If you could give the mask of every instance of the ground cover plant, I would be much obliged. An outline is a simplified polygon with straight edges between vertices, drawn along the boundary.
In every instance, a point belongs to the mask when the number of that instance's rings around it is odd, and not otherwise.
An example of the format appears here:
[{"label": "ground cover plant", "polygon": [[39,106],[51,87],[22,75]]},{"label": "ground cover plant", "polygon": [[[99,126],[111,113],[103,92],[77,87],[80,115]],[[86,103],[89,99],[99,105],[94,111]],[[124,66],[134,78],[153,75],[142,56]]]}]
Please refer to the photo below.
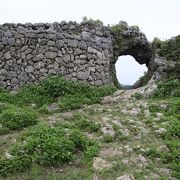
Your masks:
[{"label": "ground cover plant", "polygon": [[11,93],[2,89],[0,91],[0,135],[3,135],[18,132],[19,136],[16,142],[8,151],[8,158],[0,155],[0,175],[3,176],[20,172],[30,169],[35,165],[44,167],[55,166],[59,166],[71,161],[77,156],[80,156],[86,164],[92,164],[92,158],[99,152],[99,144],[93,140],[88,139],[85,135],[86,132],[95,133],[99,131],[101,125],[98,123],[92,123],[91,121],[77,113],[71,122],[72,123],[64,122],[58,123],[53,127],[38,117],[45,116],[49,113],[48,104],[56,102],[59,107],[59,112],[63,111],[75,109],[83,107],[83,105],[88,104],[99,103],[102,97],[113,93],[117,89],[112,86],[94,87],[80,83],[73,82],[64,80],[62,77],[49,77],[38,84],[24,87],[20,89],[17,93]]}]

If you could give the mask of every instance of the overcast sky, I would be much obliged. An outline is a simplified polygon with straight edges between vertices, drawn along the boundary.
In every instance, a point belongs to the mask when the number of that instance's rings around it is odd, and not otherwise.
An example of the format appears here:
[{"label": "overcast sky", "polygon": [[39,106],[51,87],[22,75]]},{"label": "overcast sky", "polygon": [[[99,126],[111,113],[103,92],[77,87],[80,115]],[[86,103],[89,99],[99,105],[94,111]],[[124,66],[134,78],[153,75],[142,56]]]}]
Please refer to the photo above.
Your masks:
[{"label": "overcast sky", "polygon": [[[110,24],[117,24],[121,20],[127,21],[129,25],[138,25],[142,31],[146,34],[148,40],[152,40],[154,37],[158,37],[162,39],[167,39],[180,33],[180,0],[0,0],[0,25],[7,22],[11,23],[11,22],[15,23],[19,22],[23,23],[28,22],[50,22],[71,21],[69,20],[80,22],[83,16],[91,17],[93,19],[99,19],[103,21],[105,25]],[[132,81],[134,81],[134,76],[129,72],[128,74],[129,69],[134,69],[134,73],[138,75],[139,68],[132,64],[123,63],[123,59],[122,62],[121,67],[126,70],[127,75],[122,75],[118,67],[118,77],[125,78],[122,83]],[[118,60],[118,64],[120,63]]]}]

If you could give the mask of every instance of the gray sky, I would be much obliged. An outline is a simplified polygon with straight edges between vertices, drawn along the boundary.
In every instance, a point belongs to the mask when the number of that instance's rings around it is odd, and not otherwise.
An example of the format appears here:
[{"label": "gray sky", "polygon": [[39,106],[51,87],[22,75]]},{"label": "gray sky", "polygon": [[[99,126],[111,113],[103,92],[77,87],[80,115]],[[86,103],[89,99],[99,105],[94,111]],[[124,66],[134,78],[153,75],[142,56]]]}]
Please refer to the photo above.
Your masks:
[{"label": "gray sky", "polygon": [[147,71],[147,68],[145,64],[143,65],[141,65],[137,62],[135,60],[132,56],[126,55],[128,56],[121,56],[119,57],[117,62],[116,63],[116,69],[118,81],[122,84],[127,85],[133,85],[139,78],[145,74],[143,73]]},{"label": "gray sky", "polygon": [[[146,34],[148,40],[152,40],[154,37],[158,37],[162,39],[167,39],[180,33],[180,0],[0,0],[0,25],[7,22],[11,23],[11,22],[15,23],[19,22],[23,23],[28,22],[59,22],[64,20],[69,21],[70,20],[80,22],[83,16],[91,17],[93,19],[99,19],[103,21],[105,25],[110,24],[117,24],[121,20],[127,21],[129,25],[138,25],[142,31]],[[134,67],[137,71],[134,73],[138,72],[139,68],[134,65],[130,65],[126,66],[127,70]],[[120,74],[119,73],[119,67],[117,74],[124,77],[127,82],[129,78],[134,78]],[[122,62],[121,66],[126,65]]]}]

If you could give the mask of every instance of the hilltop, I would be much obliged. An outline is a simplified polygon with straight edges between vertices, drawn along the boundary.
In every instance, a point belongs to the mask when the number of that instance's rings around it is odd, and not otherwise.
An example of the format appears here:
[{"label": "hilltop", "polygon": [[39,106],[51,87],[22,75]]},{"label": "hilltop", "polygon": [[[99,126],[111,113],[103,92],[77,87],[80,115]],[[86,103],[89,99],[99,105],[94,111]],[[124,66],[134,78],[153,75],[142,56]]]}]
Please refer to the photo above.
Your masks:
[{"label": "hilltop", "polygon": [[[62,55],[47,53],[42,49],[46,47],[49,53],[49,47],[55,47],[52,51],[56,52],[53,36],[59,34],[55,31],[45,33],[52,34],[50,43],[45,41],[45,45],[35,47],[34,51],[27,53],[24,58],[20,57],[23,61],[14,58],[19,55],[11,53],[18,47],[16,40],[14,44],[3,44],[1,56],[1,66],[8,69],[7,73],[0,76],[8,79],[1,79],[5,83],[0,92],[0,179],[70,179],[119,180],[124,179],[128,180],[139,179],[179,179],[180,160],[179,155],[180,121],[180,84],[179,80],[180,58],[180,35],[168,40],[162,41],[157,38],[151,43],[147,41],[144,34],[135,27],[129,27],[126,23],[122,23],[109,30],[101,24],[92,25],[98,29],[90,34],[80,32],[76,37],[77,42],[67,40],[75,38],[74,34],[63,37],[64,46],[60,48]],[[48,63],[55,62],[62,57],[64,64],[67,59],[66,69],[72,60],[77,61],[76,56],[81,57],[84,66],[88,61],[88,55],[96,61],[95,71],[91,67],[90,74],[93,79],[86,79],[85,69],[80,69],[81,75],[78,82],[67,79],[67,74],[63,77],[57,74],[52,75],[25,86],[21,85],[21,79],[13,83],[7,78],[10,72],[5,63],[9,64],[12,60],[19,62],[18,69],[21,65],[27,71],[27,78],[32,80],[32,74],[37,70],[27,69],[26,59],[28,54],[35,53],[27,62],[29,63],[37,58],[39,47]],[[112,65],[117,57],[123,53],[128,54],[133,53],[139,63],[145,63],[148,67],[148,73],[144,76],[134,85],[134,89],[128,90],[118,89],[111,73],[103,80],[96,77],[105,77],[98,74],[107,70],[103,69],[109,67],[108,72],[112,71],[108,63],[102,63],[98,60],[104,60]],[[93,40],[89,46],[93,46],[93,43],[100,43],[97,47],[82,50],[79,46],[81,40],[87,43],[92,39],[92,34],[97,33],[94,38],[102,37],[97,42]],[[4,42],[10,43],[15,34],[20,35],[13,30],[11,34],[8,28],[15,25],[3,25],[6,38]],[[19,46],[20,55],[29,48],[34,48],[31,43],[38,44],[35,37],[26,37],[28,47],[22,51]],[[44,24],[39,24],[39,33],[37,33],[38,29],[31,30],[31,36],[35,34],[42,34]],[[85,25],[76,25],[86,31],[85,26],[90,30],[92,22],[85,22]],[[105,30],[111,41],[102,42],[104,35]],[[69,29],[74,23],[64,23],[59,30],[64,26]],[[73,54],[77,48],[83,51],[78,55]],[[113,46],[103,49],[102,44],[109,45],[109,43]],[[110,56],[103,54],[105,49],[109,50]],[[30,33],[24,26],[25,33]],[[70,33],[75,30],[71,27]],[[1,69],[1,74],[6,72]],[[49,65],[49,69],[54,68]],[[30,23],[29,27],[33,27]],[[69,51],[73,49],[73,53]]]}]

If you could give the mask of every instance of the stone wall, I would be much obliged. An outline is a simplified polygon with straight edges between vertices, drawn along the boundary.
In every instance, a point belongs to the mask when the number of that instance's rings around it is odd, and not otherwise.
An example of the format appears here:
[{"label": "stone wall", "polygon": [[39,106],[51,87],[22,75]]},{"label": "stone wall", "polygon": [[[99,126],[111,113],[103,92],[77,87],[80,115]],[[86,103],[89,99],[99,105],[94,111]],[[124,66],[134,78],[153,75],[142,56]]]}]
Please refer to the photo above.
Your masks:
[{"label": "stone wall", "polygon": [[16,90],[24,84],[37,82],[48,75],[63,75],[66,79],[70,79],[76,81],[82,81],[89,84],[97,86],[113,83],[110,70],[110,65],[113,55],[112,36],[110,30],[106,27],[93,24],[88,22],[79,24],[75,22],[60,22],[62,23],[45,24],[41,23],[35,24],[4,24],[0,26],[0,87],[4,87],[11,90]]}]

